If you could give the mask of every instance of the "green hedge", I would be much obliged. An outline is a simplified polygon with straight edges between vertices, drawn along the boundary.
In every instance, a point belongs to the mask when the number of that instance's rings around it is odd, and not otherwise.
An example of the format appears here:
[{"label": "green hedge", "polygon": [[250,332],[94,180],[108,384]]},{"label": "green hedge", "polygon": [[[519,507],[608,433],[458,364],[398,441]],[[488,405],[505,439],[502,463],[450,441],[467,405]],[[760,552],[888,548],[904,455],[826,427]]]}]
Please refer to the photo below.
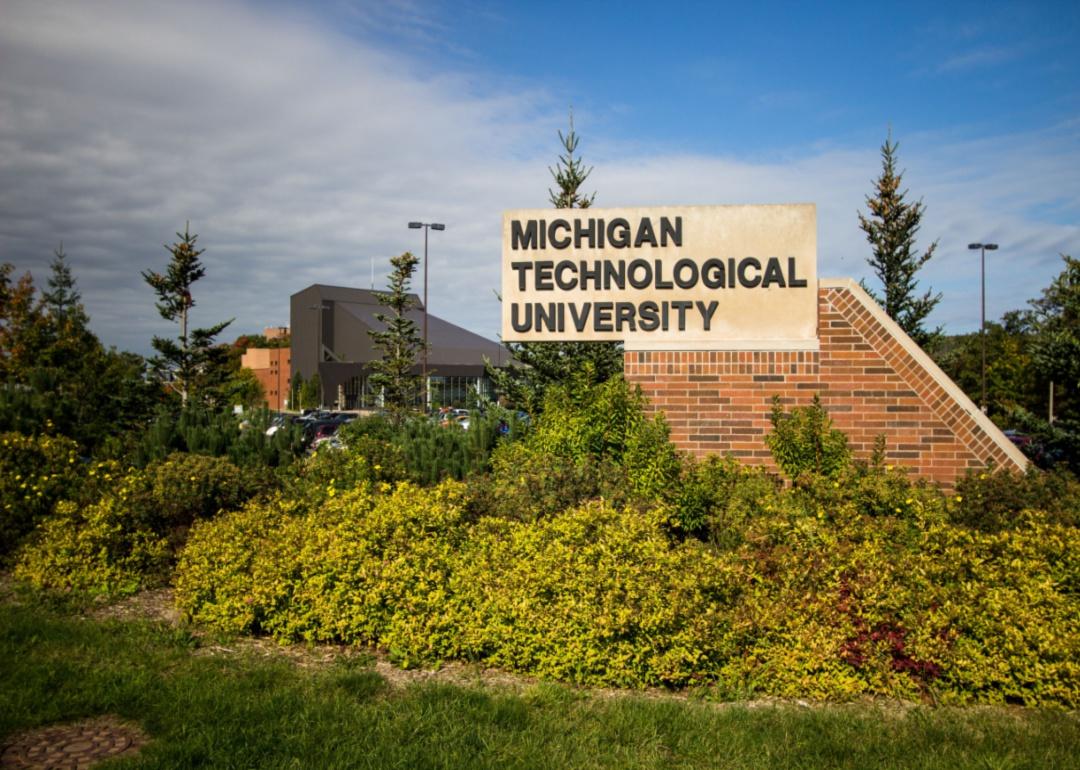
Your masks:
[{"label": "green hedge", "polygon": [[597,501],[530,522],[467,516],[465,487],[449,482],[433,488],[368,484],[330,499],[317,511],[304,513],[287,499],[260,504],[197,525],[181,560],[176,581],[179,605],[194,620],[232,631],[264,632],[282,638],[380,645],[405,665],[456,657],[571,682],[628,686],[710,685],[725,695],[761,694],[839,699],[870,694],[957,701],[1010,702],[1074,707],[1080,703],[1080,642],[1074,628],[1080,613],[1080,532],[1032,510],[1007,533],[986,533],[949,523],[951,501],[914,490],[891,515],[860,509],[858,494],[825,513],[800,491],[778,490],[741,522],[726,519],[739,533],[724,549],[693,539],[671,539],[670,506],[643,513]]}]

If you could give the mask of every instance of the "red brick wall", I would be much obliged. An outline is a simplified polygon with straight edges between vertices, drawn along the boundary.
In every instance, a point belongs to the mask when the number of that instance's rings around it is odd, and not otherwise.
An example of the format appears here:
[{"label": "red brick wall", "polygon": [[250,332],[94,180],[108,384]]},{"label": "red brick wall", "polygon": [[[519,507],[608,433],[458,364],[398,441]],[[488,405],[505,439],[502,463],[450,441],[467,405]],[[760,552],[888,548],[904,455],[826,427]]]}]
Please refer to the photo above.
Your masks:
[{"label": "red brick wall", "polygon": [[770,428],[769,415],[774,394],[788,407],[809,404],[817,393],[838,428],[845,432],[857,457],[869,458],[878,434],[885,434],[888,462],[909,467],[915,474],[950,486],[967,468],[983,467],[989,460],[1000,466],[1023,467],[1024,461],[1012,445],[938,369],[913,349],[900,330],[871,305],[872,301],[854,284],[830,284],[819,289],[819,351],[793,352],[705,351],[689,352],[626,352],[624,370],[628,380],[639,384],[655,410],[665,412],[676,445],[695,454],[731,454],[749,462],[773,465],[763,438]]}]

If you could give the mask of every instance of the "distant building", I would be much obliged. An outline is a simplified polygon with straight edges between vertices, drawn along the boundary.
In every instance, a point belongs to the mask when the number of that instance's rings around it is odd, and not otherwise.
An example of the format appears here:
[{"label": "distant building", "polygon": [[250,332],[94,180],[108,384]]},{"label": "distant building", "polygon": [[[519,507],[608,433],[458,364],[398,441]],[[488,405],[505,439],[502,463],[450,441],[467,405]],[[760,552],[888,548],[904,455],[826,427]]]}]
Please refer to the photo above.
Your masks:
[{"label": "distant building", "polygon": [[[274,410],[287,409],[291,377],[291,347],[270,348],[248,348],[241,358],[241,366],[252,370],[262,385],[268,407]],[[280,340],[289,338],[289,327],[267,327],[262,334],[268,340]]]},{"label": "distant building", "polygon": [[[290,322],[292,333],[293,367],[307,382],[317,371],[321,377],[323,405],[347,409],[373,408],[380,405],[378,392],[370,385],[370,362],[381,357],[368,334],[368,330],[385,328],[374,315],[391,311],[378,303],[374,291],[316,284],[292,295],[290,305]],[[495,366],[506,366],[510,360],[509,352],[500,344],[430,314],[428,318],[428,385],[431,405],[465,405],[475,393],[491,397],[491,385],[485,374],[485,357]],[[416,295],[411,295],[415,306],[409,314],[423,333],[423,305]],[[413,371],[421,373],[420,360]]]}]

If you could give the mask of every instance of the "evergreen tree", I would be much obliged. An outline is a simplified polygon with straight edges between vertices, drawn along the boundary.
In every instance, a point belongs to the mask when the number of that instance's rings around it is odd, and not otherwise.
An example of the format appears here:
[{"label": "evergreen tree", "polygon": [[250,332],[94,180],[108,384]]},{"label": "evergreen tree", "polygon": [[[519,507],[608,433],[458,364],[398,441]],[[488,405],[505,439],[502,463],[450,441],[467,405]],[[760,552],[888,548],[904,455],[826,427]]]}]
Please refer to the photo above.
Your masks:
[{"label": "evergreen tree", "polygon": [[89,319],[81,303],[74,277],[61,248],[56,253],[47,290],[39,297],[30,274],[24,275],[13,287],[10,282],[11,265],[0,265],[0,367],[3,381],[0,385],[0,431],[15,430],[30,434],[58,432],[76,440],[85,450],[93,453],[131,427],[143,424],[155,405],[157,389],[145,380],[145,362],[138,355],[107,350],[89,328]]},{"label": "evergreen tree", "polygon": [[316,371],[309,380],[305,381],[301,380],[299,388],[298,399],[300,404],[299,409],[303,409],[318,408],[322,406],[322,388],[320,376]]},{"label": "evergreen tree", "polygon": [[205,269],[199,259],[205,249],[196,249],[197,235],[191,235],[186,225],[184,233],[175,233],[180,241],[165,247],[172,257],[164,275],[149,270],[142,273],[145,280],[156,291],[159,301],[156,306],[163,319],[180,323],[180,335],[175,339],[154,337],[152,343],[158,354],[150,361],[161,380],[171,383],[180,396],[182,405],[186,406],[190,397],[199,394],[200,386],[213,375],[212,368],[218,356],[214,349],[213,339],[231,323],[231,319],[208,328],[189,329],[189,311],[195,304],[191,292],[191,285],[205,275]]},{"label": "evergreen tree", "polygon": [[302,396],[303,391],[304,381],[302,374],[298,371],[293,373],[290,385],[290,391],[288,401],[288,407],[290,410],[299,411],[304,408],[304,404]]},{"label": "evergreen tree", "polygon": [[[505,344],[519,365],[512,365],[504,370],[487,365],[487,371],[498,391],[515,404],[535,414],[541,411],[546,390],[551,385],[568,382],[577,374],[588,373],[588,381],[595,383],[604,382],[623,371],[622,345],[615,342],[530,342]],[[563,150],[556,167],[548,168],[558,187],[558,191],[549,189],[549,199],[556,208],[589,208],[595,200],[595,193],[582,193],[580,189],[592,171],[592,167],[586,168],[580,158],[574,156],[580,141],[574,129],[571,113],[569,131],[564,135],[560,130],[559,137]]]},{"label": "evergreen tree", "polygon": [[81,296],[77,288],[61,242],[58,249],[54,251],[54,259],[50,265],[52,274],[48,280],[49,291],[42,292],[43,303],[57,326],[65,326],[69,321],[75,326],[85,328],[89,320],[81,304]]},{"label": "evergreen tree", "polygon": [[916,273],[932,256],[938,243],[934,241],[921,256],[914,247],[924,210],[922,201],[911,203],[905,202],[906,190],[901,190],[902,172],[896,171],[896,151],[899,145],[891,141],[891,133],[881,148],[882,174],[875,182],[875,195],[866,199],[871,216],[859,215],[860,226],[872,248],[872,255],[868,261],[882,285],[884,296],[880,297],[864,284],[864,288],[883,306],[886,312],[919,345],[926,346],[940,336],[940,328],[929,332],[922,327],[924,320],[942,298],[930,290],[918,297]]},{"label": "evergreen tree", "polygon": [[423,386],[422,377],[413,373],[417,359],[424,347],[416,323],[406,315],[414,305],[408,293],[409,282],[418,262],[417,258],[408,251],[391,259],[392,271],[389,282],[389,291],[375,293],[379,303],[390,310],[392,314],[377,313],[376,318],[385,325],[385,329],[367,331],[376,347],[382,351],[381,358],[370,363],[373,374],[370,379],[373,386],[382,391],[384,405],[394,421],[399,423],[416,404]]},{"label": "evergreen tree", "polygon": [[557,192],[549,188],[549,200],[555,208],[576,208],[585,209],[591,206],[597,193],[581,194],[580,189],[592,171],[592,167],[585,169],[582,159],[573,157],[579,142],[573,126],[573,116],[571,111],[568,132],[565,136],[559,131],[559,139],[565,153],[559,156],[559,162],[555,168],[549,167],[549,171],[558,186]]}]

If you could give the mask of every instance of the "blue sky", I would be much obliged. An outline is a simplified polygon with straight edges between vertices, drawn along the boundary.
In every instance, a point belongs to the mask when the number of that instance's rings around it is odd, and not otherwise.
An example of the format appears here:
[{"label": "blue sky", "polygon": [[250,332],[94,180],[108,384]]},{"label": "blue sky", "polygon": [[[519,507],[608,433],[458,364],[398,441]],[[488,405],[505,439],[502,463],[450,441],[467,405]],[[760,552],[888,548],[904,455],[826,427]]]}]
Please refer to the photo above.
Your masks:
[{"label": "blue sky", "polygon": [[[1076,87],[1080,61],[1076,43],[1080,16],[1075,3],[763,3],[580,3],[432,4],[417,12],[425,20],[406,27],[352,28],[373,42],[406,50],[432,72],[444,67],[473,76],[480,83],[508,88],[545,88],[590,116],[593,129],[612,141],[657,150],[730,154],[752,158],[816,147],[878,142],[890,122],[899,135],[928,132],[970,137],[1034,129],[1073,119],[1080,104]],[[336,4],[328,12],[348,25],[350,4]]]},{"label": "blue sky", "polygon": [[1080,254],[1080,11],[1075,3],[881,4],[349,2],[99,0],[95,3],[0,0],[0,258],[44,280],[53,247],[63,239],[97,332],[111,345],[147,353],[152,334],[170,334],[138,272],[165,267],[164,245],[188,219],[206,251],[207,277],[195,287],[197,324],[236,317],[231,334],[288,322],[288,295],[313,282],[368,286],[373,264],[381,285],[391,255],[423,246],[408,220],[445,221],[449,228],[431,239],[431,311],[493,339],[498,334],[499,228],[503,209],[546,206],[558,136],[572,104],[597,206],[812,202],[818,205],[819,274],[869,279],[868,250],[855,216],[880,169],[879,146],[891,127],[909,191],[927,205],[919,245],[938,239],[938,253],[922,272],[923,285],[945,294],[932,320],[954,333],[978,326],[978,258],[965,248],[970,241],[998,241],[987,275],[989,317],[1023,306],[1060,270],[1059,253]]}]

